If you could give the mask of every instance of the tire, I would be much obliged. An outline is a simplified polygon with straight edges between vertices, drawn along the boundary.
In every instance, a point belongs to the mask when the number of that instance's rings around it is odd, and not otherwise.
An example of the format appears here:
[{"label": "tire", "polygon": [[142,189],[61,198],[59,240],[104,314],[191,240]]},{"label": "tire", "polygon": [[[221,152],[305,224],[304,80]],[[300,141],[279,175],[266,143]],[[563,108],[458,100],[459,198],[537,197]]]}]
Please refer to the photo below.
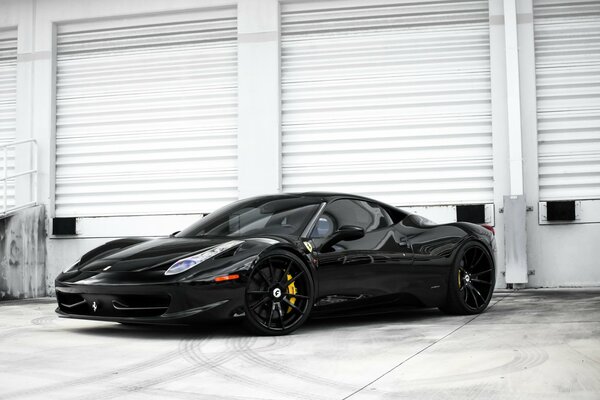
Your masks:
[{"label": "tire", "polygon": [[258,262],[249,274],[244,300],[245,316],[244,321],[245,325],[251,332],[261,335],[287,335],[302,326],[309,316],[314,302],[314,283],[309,269],[301,259],[292,253],[284,250],[277,250],[268,254]]},{"label": "tire", "polygon": [[456,257],[450,273],[448,284],[446,303],[439,307],[444,313],[455,315],[471,315],[478,314],[484,311],[490,302],[493,292],[495,284],[495,270],[494,261],[488,249],[482,244],[476,241],[472,241],[465,244],[459,251]]}]

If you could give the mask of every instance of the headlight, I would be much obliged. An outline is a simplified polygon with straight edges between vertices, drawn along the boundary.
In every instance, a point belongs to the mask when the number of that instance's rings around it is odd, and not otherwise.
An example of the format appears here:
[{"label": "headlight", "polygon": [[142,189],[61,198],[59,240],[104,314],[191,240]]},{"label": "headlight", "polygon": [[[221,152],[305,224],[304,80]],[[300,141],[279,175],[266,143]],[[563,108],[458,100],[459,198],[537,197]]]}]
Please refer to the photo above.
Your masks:
[{"label": "headlight", "polygon": [[76,262],[66,268],[61,272],[65,273],[68,272],[76,268],[81,261],[81,259],[78,259]]},{"label": "headlight", "polygon": [[176,262],[165,272],[165,275],[173,275],[178,274],[184,272],[197,265],[242,243],[242,241],[234,240],[213,247],[208,249],[203,252],[193,256],[187,257]]}]

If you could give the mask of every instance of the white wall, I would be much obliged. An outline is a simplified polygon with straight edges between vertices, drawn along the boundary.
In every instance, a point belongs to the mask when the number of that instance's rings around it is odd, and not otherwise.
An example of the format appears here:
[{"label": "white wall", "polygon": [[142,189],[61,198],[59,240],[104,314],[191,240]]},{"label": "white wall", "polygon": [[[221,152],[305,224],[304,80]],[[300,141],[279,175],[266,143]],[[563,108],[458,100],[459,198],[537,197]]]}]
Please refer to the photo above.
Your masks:
[{"label": "white wall", "polygon": [[[279,2],[275,0],[51,0],[0,0],[0,28],[18,27],[19,40],[18,51],[17,138],[35,138],[40,145],[38,190],[40,203],[46,205],[48,217],[54,216],[54,115],[55,25],[62,22],[179,12],[231,5],[236,5],[238,10],[238,141],[239,197],[278,192],[281,186],[280,125]],[[503,196],[511,194],[511,181],[521,177],[527,204],[534,209],[526,215],[528,240],[527,247],[528,269],[536,272],[529,279],[529,286],[600,285],[600,269],[594,259],[594,238],[600,237],[600,223],[540,226],[538,219],[537,145],[535,89],[535,67],[531,0],[515,1],[516,6],[517,38],[519,50],[517,54],[520,108],[520,134],[523,157],[523,177],[511,176],[509,141],[509,109],[511,105],[507,88],[507,76],[515,77],[506,69],[515,67],[515,52],[507,59],[504,1],[490,0],[490,34],[492,83],[492,125],[494,153],[494,214],[498,243],[498,286],[503,286],[504,256]],[[142,234],[160,236],[179,230],[199,216],[194,215],[86,218],[78,221],[79,235],[71,238],[49,237],[47,245],[48,253],[47,266],[50,287],[56,273],[75,260],[84,252],[113,237]],[[432,210],[437,220],[453,220],[452,207]]]},{"label": "white wall", "polygon": [[527,203],[533,210],[526,213],[527,231],[527,255],[529,272],[535,274],[529,276],[528,286],[536,287],[575,286],[600,286],[600,263],[597,258],[596,251],[600,236],[600,211],[597,200],[582,202],[586,219],[585,224],[578,221],[572,223],[548,225],[540,223],[539,211],[537,119],[534,28],[533,27],[533,0],[518,0],[517,6],[519,45],[519,58],[521,97],[521,124],[522,128],[524,191]]}]

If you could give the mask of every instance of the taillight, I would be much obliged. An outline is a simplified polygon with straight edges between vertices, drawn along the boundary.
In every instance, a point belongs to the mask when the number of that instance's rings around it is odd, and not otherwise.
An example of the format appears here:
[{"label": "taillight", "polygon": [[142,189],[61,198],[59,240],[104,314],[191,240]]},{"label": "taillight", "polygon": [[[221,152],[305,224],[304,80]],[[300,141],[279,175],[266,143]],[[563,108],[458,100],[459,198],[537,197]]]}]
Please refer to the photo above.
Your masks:
[{"label": "taillight", "polygon": [[481,226],[488,230],[494,235],[495,235],[495,230],[493,226],[486,224],[482,224]]}]

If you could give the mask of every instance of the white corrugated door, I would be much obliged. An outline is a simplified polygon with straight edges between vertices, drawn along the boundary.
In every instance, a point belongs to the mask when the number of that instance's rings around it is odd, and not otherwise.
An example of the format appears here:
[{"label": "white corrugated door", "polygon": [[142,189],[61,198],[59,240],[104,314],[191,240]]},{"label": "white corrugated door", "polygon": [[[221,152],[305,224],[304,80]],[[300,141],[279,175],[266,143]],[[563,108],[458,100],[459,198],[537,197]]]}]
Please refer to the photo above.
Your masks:
[{"label": "white corrugated door", "polygon": [[[0,30],[0,145],[6,144],[15,140],[16,134],[16,83],[17,61],[17,30]],[[6,159],[8,176],[14,173],[14,148],[9,148]],[[7,197],[6,195],[7,206],[14,206],[14,180],[7,182]],[[5,162],[4,157],[4,149],[0,147],[0,177],[4,177],[4,166]],[[4,203],[4,183],[0,181],[0,213],[3,209]]]},{"label": "white corrugated door", "polygon": [[322,190],[343,191],[369,195],[396,205],[480,203],[493,202],[489,28],[488,1],[334,1],[284,3],[282,7],[282,182],[284,191]]},{"label": "white corrugated door", "polygon": [[534,0],[534,13],[537,90],[539,185],[540,200],[581,199],[600,199],[600,0],[579,1],[549,0]]},{"label": "white corrugated door", "polygon": [[207,212],[237,198],[237,36],[236,13],[233,8],[203,12],[64,25],[58,27],[57,47],[56,164],[56,184],[55,203],[57,216],[89,216],[157,214]]}]

